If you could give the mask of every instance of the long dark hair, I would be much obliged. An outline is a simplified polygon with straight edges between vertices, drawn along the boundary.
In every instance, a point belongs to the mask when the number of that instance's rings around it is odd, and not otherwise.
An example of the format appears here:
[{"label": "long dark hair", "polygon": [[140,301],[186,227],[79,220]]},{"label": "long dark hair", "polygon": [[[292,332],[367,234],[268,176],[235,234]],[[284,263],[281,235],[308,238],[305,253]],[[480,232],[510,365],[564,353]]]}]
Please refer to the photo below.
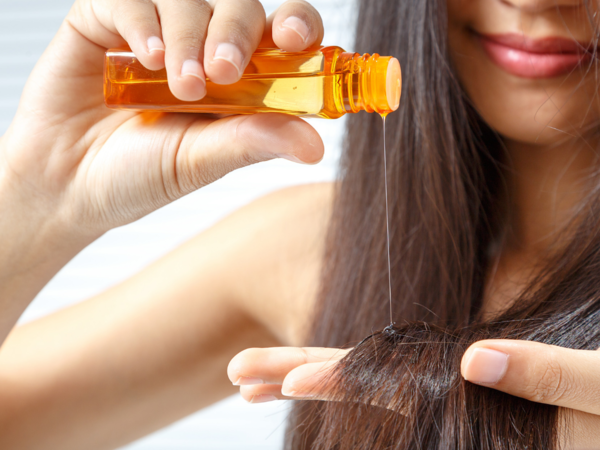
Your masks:
[{"label": "long dark hair", "polygon": [[[459,374],[460,357],[470,342],[483,337],[513,337],[584,349],[600,347],[598,324],[600,273],[600,209],[597,201],[588,201],[585,216],[570,233],[575,237],[562,253],[554,257],[508,311],[486,323],[480,313],[486,274],[493,249],[501,245],[505,232],[507,195],[502,176],[503,153],[501,140],[478,116],[454,75],[447,46],[446,0],[401,0],[387,1],[359,0],[356,51],[397,56],[403,69],[403,89],[400,110],[387,118],[388,170],[393,293],[393,320],[400,325],[365,342],[340,364],[340,390],[335,394],[342,403],[303,402],[294,406],[286,441],[287,449],[337,448],[551,448],[557,445],[557,408],[536,404],[464,382]],[[375,115],[360,114],[349,118],[339,185],[326,248],[322,285],[307,346],[349,347],[390,323],[388,304],[382,130],[381,119]],[[362,374],[381,370],[409,393],[400,395],[393,382],[381,384],[381,377],[365,378]],[[398,399],[399,407],[391,411],[378,405],[377,394]],[[515,410],[498,406],[495,413],[481,413],[487,405],[499,405],[504,402]],[[416,349],[406,358],[399,358],[408,343]],[[406,369],[424,383],[417,385],[408,381]],[[416,413],[408,422],[401,411]],[[372,408],[369,414],[360,413],[360,408]],[[513,439],[508,447],[502,439]],[[402,422],[408,426],[389,427]]]}]

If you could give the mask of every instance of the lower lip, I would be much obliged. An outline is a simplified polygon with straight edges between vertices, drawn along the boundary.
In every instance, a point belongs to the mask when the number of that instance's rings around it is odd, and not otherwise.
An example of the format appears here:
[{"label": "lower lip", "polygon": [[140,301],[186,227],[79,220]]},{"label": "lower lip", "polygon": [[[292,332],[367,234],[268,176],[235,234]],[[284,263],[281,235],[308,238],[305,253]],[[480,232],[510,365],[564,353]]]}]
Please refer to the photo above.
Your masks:
[{"label": "lower lip", "polygon": [[587,53],[534,53],[506,46],[479,35],[480,40],[485,51],[492,61],[501,68],[510,74],[524,78],[535,79],[553,78],[570,73],[583,64],[591,60],[591,54]]}]

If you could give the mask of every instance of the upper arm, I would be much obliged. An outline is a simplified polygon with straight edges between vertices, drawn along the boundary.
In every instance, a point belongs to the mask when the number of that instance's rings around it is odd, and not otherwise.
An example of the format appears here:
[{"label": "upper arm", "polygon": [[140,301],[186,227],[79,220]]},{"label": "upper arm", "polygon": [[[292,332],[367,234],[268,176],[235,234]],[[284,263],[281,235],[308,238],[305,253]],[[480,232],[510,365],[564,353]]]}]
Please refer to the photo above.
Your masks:
[{"label": "upper arm", "polygon": [[317,288],[320,257],[330,195],[329,188],[314,186],[291,189],[270,195],[240,210],[126,281],[91,299],[15,329],[3,345],[0,354],[0,448],[33,448],[90,449],[113,448],[145,435],[236,391],[225,376],[228,361],[243,348],[294,344],[310,309]]},{"label": "upper arm", "polygon": [[226,287],[226,295],[239,309],[259,323],[283,345],[300,345],[304,339],[304,334],[318,292],[323,251],[333,196],[333,183],[322,183],[289,188],[270,194],[240,210],[221,223],[215,230],[215,239],[228,239],[228,244],[222,247],[222,272],[228,280],[222,284]]}]

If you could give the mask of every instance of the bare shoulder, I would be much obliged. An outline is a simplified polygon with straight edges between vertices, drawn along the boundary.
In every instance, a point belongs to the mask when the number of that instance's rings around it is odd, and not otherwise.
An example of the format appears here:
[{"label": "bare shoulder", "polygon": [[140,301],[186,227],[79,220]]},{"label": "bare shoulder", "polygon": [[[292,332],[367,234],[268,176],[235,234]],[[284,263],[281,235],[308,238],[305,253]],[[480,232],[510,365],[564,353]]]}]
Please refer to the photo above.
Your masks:
[{"label": "bare shoulder", "polygon": [[334,183],[315,183],[286,188],[273,192],[256,200],[235,213],[240,216],[245,215],[252,216],[252,220],[259,228],[263,228],[266,220],[276,220],[278,225],[282,225],[279,221],[287,223],[303,218],[312,223],[316,221],[328,221],[334,192]]},{"label": "bare shoulder", "polygon": [[284,345],[300,345],[318,290],[323,251],[335,188],[334,183],[321,183],[288,188],[275,192],[257,200],[236,212],[218,226],[226,230],[231,240],[224,247],[228,253],[226,257],[229,282],[228,293],[242,309],[262,324]]}]

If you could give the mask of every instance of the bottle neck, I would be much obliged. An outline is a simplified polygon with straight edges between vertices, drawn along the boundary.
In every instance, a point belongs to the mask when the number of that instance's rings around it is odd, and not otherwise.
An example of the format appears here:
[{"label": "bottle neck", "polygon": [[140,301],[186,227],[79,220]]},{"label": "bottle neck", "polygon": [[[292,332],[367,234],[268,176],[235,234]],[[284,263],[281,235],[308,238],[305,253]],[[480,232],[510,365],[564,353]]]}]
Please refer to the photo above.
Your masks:
[{"label": "bottle neck", "polygon": [[398,60],[392,57],[383,57],[377,54],[370,55],[344,52],[339,55],[335,65],[335,72],[341,75],[341,82],[338,88],[338,94],[339,104],[345,113],[355,113],[360,111],[375,112],[385,115],[396,110],[399,104],[401,91],[401,72]]}]

